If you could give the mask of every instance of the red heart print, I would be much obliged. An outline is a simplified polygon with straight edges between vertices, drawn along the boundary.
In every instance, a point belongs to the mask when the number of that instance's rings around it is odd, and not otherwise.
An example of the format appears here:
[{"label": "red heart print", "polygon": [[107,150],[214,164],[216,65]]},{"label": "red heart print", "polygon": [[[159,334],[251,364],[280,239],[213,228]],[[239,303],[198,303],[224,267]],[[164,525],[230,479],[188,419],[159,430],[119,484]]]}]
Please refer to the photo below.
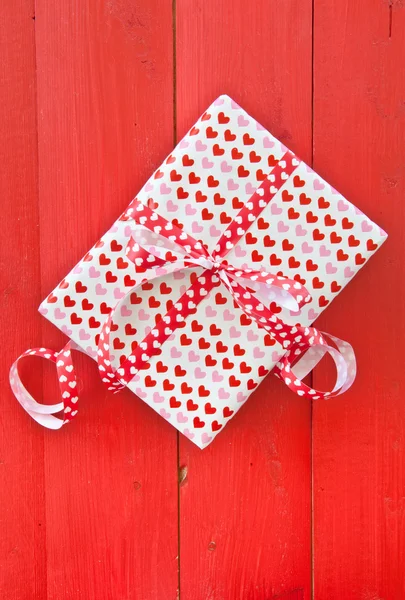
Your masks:
[{"label": "red heart print", "polygon": [[70,296],[65,296],[64,299],[64,306],[69,308],[75,306],[76,303],[75,300],[71,299]]},{"label": "red heart print", "polygon": [[250,145],[254,144],[255,140],[253,137],[252,137],[247,133],[246,132],[243,136],[243,141],[244,145]]},{"label": "red heart print", "polygon": [[120,338],[116,337],[113,341],[113,345],[114,349],[118,350],[122,350],[125,346],[125,343],[123,342],[121,342]]},{"label": "red heart print", "polygon": [[270,224],[266,221],[265,221],[263,217],[259,217],[257,220],[257,226],[259,230],[264,230],[268,229]]},{"label": "red heart print", "polygon": [[126,269],[129,265],[129,263],[125,261],[124,260],[122,257],[118,257],[117,261],[116,261],[118,270],[119,269]]},{"label": "red heart print", "polygon": [[198,342],[200,350],[208,349],[210,346],[210,342],[204,339],[206,338],[203,337],[201,338],[199,338],[199,342]]},{"label": "red heart print", "polygon": [[91,310],[94,308],[94,304],[89,302],[90,301],[86,298],[85,297],[82,301],[82,306],[83,310]]},{"label": "red heart print", "polygon": [[325,296],[322,295],[319,299],[319,306],[322,308],[326,307],[329,302],[330,301],[326,299]]},{"label": "red heart print", "polygon": [[181,401],[177,400],[175,396],[171,396],[173,397],[170,397],[169,402],[171,408],[179,408],[181,405]]},{"label": "red heart print", "polygon": [[282,247],[284,251],[290,251],[294,248],[294,244],[289,241],[288,239],[284,239],[282,242]]},{"label": "red heart print", "polygon": [[123,246],[119,244],[118,243],[116,240],[112,240],[110,244],[111,251],[114,252],[120,252],[123,248]]},{"label": "red heart print", "polygon": [[313,237],[314,241],[321,241],[325,238],[325,234],[321,233],[319,229],[315,229],[313,232]]},{"label": "red heart print", "polygon": [[189,194],[187,191],[185,191],[183,187],[178,187],[177,190],[177,198],[180,200],[188,198]]},{"label": "red heart print", "polygon": [[324,218],[325,225],[329,227],[336,225],[336,220],[332,218],[328,213]]},{"label": "red heart print", "polygon": [[188,337],[186,334],[182,334],[180,337],[180,340],[181,346],[187,346],[192,344],[192,338]]},{"label": "red heart print", "polygon": [[218,132],[214,130],[213,129],[210,125],[206,130],[206,137],[209,138],[215,138],[218,136]]},{"label": "red heart print", "polygon": [[242,178],[248,176],[250,172],[241,165],[238,168],[238,176]]},{"label": "red heart print", "polygon": [[135,280],[131,278],[129,274],[126,274],[124,278],[124,285],[127,287],[132,287],[134,286],[136,282]]},{"label": "red heart print", "polygon": [[211,324],[210,327],[210,332],[212,336],[216,336],[221,334],[222,333],[222,329],[221,329],[214,324]]},{"label": "red heart print", "polygon": [[223,205],[225,202],[226,201],[224,197],[222,197],[219,193],[215,193],[214,198],[214,204],[218,206],[219,205]]},{"label": "red heart print", "polygon": [[320,281],[318,277],[314,277],[312,281],[312,282],[314,289],[320,289],[324,287],[324,282]]},{"label": "red heart print", "polygon": [[329,208],[330,204],[330,202],[326,201],[324,197],[320,196],[318,200],[318,205],[320,209],[325,209]]},{"label": "red heart print", "polygon": [[255,151],[251,151],[249,154],[249,156],[250,162],[255,163],[260,162],[261,158],[261,156],[257,154],[256,153]]},{"label": "red heart print", "polygon": [[218,115],[218,123],[221,124],[227,124],[230,120],[231,119],[227,116],[225,116],[224,112],[220,112]]},{"label": "red heart print", "polygon": [[230,361],[228,357],[225,357],[222,361],[222,363],[223,369],[228,370],[226,369],[231,369],[234,367],[234,363]]},{"label": "red heart print", "polygon": [[193,390],[194,389],[185,382],[182,382],[181,387],[181,392],[184,394],[188,394],[192,393]]},{"label": "red heart print", "polygon": [[233,350],[235,356],[243,356],[246,352],[239,344],[235,344]]},{"label": "red heart print", "polygon": [[349,221],[350,220],[346,217],[345,216],[342,220],[342,225],[343,229],[349,229],[353,228],[354,224],[353,222]]},{"label": "red heart print", "polygon": [[197,176],[194,172],[191,172],[189,175],[189,182],[191,185],[198,184],[201,180],[201,178]]},{"label": "red heart print", "polygon": [[349,257],[348,254],[344,253],[343,249],[338,249],[337,254],[337,260],[340,261],[346,261],[348,258]]},{"label": "red heart print", "polygon": [[208,186],[211,187],[217,187],[219,184],[219,180],[217,180],[211,175],[209,175],[207,179]]},{"label": "red heart print", "polygon": [[204,208],[202,211],[201,215],[203,220],[212,220],[213,216],[214,216],[213,213],[209,212],[207,208]]},{"label": "red heart print", "polygon": [[204,409],[206,414],[215,414],[217,411],[217,409],[210,404],[212,403],[206,403]]},{"label": "red heart print", "polygon": [[198,190],[195,195],[196,202],[205,202],[207,200],[207,196],[202,194],[203,193],[199,190]]},{"label": "red heart print", "polygon": [[263,261],[264,255],[260,254],[259,253],[256,249],[254,250],[253,251],[251,256],[253,262],[259,262]]},{"label": "red heart print", "polygon": [[301,214],[296,211],[295,211],[293,207],[290,207],[288,211],[288,215],[289,219],[293,220],[299,218],[300,215]]},{"label": "red heart print", "polygon": [[315,271],[318,269],[318,265],[311,260],[313,259],[308,259],[306,263],[306,267],[307,271]]},{"label": "red heart print", "polygon": [[137,333],[137,329],[130,324],[132,323],[127,323],[125,326],[125,334],[129,336],[135,335]]},{"label": "red heart print", "polygon": [[301,193],[299,199],[301,205],[308,205],[312,202],[311,198],[306,195],[305,193]]},{"label": "red heart print", "polygon": [[216,349],[218,353],[223,353],[227,351],[228,349],[229,348],[225,345],[224,345],[222,341],[218,341],[216,344]]},{"label": "red heart print", "polygon": [[213,155],[216,156],[222,156],[225,152],[225,150],[218,145],[220,144],[214,144],[213,149]]},{"label": "red heart print", "polygon": [[227,406],[223,408],[223,414],[224,418],[228,418],[232,416],[234,413],[235,412],[228,407],[229,406]]},{"label": "red heart print", "polygon": [[147,375],[145,378],[145,386],[148,387],[154,387],[156,384],[157,383],[156,380],[153,380],[150,375]]},{"label": "red heart print", "polygon": [[292,256],[290,257],[289,258],[288,263],[290,268],[294,269],[299,267],[301,263]]},{"label": "red heart print", "polygon": [[331,244],[332,243],[339,243],[342,241],[342,237],[337,235],[337,234],[334,230],[330,235]]},{"label": "red heart print", "polygon": [[85,293],[87,290],[87,286],[83,285],[82,282],[78,281],[77,281],[75,285],[76,292],[79,293]]},{"label": "red heart print", "polygon": [[294,175],[293,181],[294,187],[303,187],[305,184],[305,180],[301,179],[297,174],[295,177]]},{"label": "red heart print", "polygon": [[360,240],[356,238],[355,237],[354,235],[350,235],[348,239],[349,246],[352,247],[356,247],[360,245]]},{"label": "red heart print", "polygon": [[[89,327],[92,328],[98,329],[101,325],[101,322],[96,320],[94,316],[91,316],[89,319]],[[113,331],[113,329],[111,326],[111,330]]]},{"label": "red heart print", "polygon": [[115,283],[117,280],[119,278],[110,271],[108,271],[105,276],[106,282],[109,283]]},{"label": "red heart print", "polygon": [[273,247],[275,244],[275,240],[272,240],[269,235],[266,235],[263,240],[264,246],[267,247]]},{"label": "red heart print", "polygon": [[232,159],[235,160],[239,160],[243,158],[243,153],[238,150],[237,148],[233,148],[231,152]]},{"label": "red heart print", "polygon": [[214,420],[211,425],[211,427],[213,432],[218,431],[222,428],[222,424],[219,424],[217,420]]},{"label": "red heart print", "polygon": [[172,383],[171,383],[169,379],[165,379],[163,382],[163,389],[166,391],[170,391],[174,389],[175,385]]}]

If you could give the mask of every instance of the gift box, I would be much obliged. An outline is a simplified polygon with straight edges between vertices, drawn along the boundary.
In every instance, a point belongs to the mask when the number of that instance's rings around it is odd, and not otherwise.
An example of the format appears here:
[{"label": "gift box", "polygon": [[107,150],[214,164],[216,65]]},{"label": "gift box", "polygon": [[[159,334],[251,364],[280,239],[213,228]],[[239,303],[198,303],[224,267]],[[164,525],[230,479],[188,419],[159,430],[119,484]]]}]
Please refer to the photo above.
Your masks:
[{"label": "gift box", "polygon": [[[344,391],[354,379],[355,363],[351,345],[318,332],[311,324],[385,240],[387,234],[306,165],[225,94],[216,99],[148,181],[124,213],[43,302],[38,310],[74,342],[58,353],[43,349],[30,350],[22,356],[38,354],[56,363],[63,401],[49,408],[36,403],[21,384],[16,362],[11,371],[11,386],[22,405],[40,423],[56,429],[77,414],[76,384],[70,350],[77,347],[98,361],[101,377],[109,389],[116,391],[126,386],[201,448],[208,445],[272,369],[300,396],[323,397]],[[323,393],[306,387],[302,379],[327,351],[334,357],[338,372],[336,387],[330,393]],[[50,414],[62,410],[62,419]]]}]

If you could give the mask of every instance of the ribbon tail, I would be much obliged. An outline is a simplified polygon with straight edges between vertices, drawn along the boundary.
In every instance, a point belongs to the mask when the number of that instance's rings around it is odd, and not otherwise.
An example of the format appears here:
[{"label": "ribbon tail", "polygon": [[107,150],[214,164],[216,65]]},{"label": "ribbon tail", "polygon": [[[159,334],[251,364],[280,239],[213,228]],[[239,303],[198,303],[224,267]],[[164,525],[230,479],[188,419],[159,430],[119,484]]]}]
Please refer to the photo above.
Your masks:
[{"label": "ribbon tail", "polygon": [[302,306],[310,301],[311,297],[308,291],[300,282],[284,277],[261,271],[236,271],[228,268],[227,272],[227,276],[243,285],[255,290],[257,298],[266,305],[273,302],[277,305],[288,310],[298,313]]},{"label": "ribbon tail", "polygon": [[119,304],[125,300],[140,284],[128,291],[125,296],[111,311],[100,332],[97,354],[97,359],[100,377],[108,390],[115,393],[125,388],[139,370],[154,356],[160,353],[161,346],[183,322],[189,314],[193,314],[197,306],[215,285],[215,277],[212,272],[207,271],[204,276],[204,293],[200,293],[198,281],[192,284],[189,288],[168,311],[164,317],[157,321],[145,338],[140,342],[129,356],[115,369],[112,364],[110,352],[111,348],[110,334],[112,318]]},{"label": "ribbon tail", "polygon": [[[126,249],[126,256],[135,266],[135,271],[144,276],[145,280],[149,280],[192,266],[205,266],[204,261],[204,255],[200,255],[194,250],[190,248],[191,254],[188,254],[184,247],[176,243],[172,240],[146,228],[142,225],[137,224],[133,228],[131,236]],[[199,242],[195,242],[195,246],[199,246],[202,251],[202,246]]]},{"label": "ribbon tail", "polygon": [[[15,361],[10,369],[9,380],[12,391],[20,404],[33,419],[41,425],[47,428],[56,430],[61,428],[65,424],[69,422],[76,416],[78,399],[77,382],[75,371],[71,357],[71,350],[83,350],[73,342],[68,342],[60,352],[56,352],[45,348],[36,348],[27,350],[19,357]],[[62,401],[51,405],[38,403],[28,391],[22,382],[19,370],[19,364],[21,360],[32,356],[43,358],[55,364]],[[63,417],[54,416],[58,413],[62,413]]]},{"label": "ribbon tail", "polygon": [[[284,381],[287,386],[298,395],[312,399],[331,398],[341,394],[351,387],[356,377],[356,361],[354,351],[352,347],[349,343],[329,334],[322,333],[323,338],[332,340],[336,347],[326,344],[317,343],[309,347],[293,347],[277,364],[274,370],[275,374]],[[303,382],[304,377],[308,375],[319,363],[328,352],[331,356],[336,366],[336,381],[332,391],[323,391],[312,388]],[[294,362],[296,355],[300,357]]]}]

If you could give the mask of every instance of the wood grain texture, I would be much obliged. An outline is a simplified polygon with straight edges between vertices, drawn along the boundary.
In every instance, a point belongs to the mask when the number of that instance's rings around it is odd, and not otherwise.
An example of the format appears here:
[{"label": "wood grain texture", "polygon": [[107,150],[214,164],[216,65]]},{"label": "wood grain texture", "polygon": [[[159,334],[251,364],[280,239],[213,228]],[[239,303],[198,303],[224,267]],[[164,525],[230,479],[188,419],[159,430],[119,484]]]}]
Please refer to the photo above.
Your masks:
[{"label": "wood grain texture", "polygon": [[[310,598],[311,566],[310,495],[310,405],[289,394],[273,377],[269,377],[213,444],[202,452],[186,439],[180,436],[180,463],[188,468],[188,475],[180,489],[180,588],[182,600],[217,600],[291,598]],[[194,1],[177,0],[176,15],[177,36],[177,133],[179,138],[215,97],[226,92],[306,160],[311,161],[311,13],[311,2],[290,0],[281,3],[205,0]]]},{"label": "wood grain texture", "polygon": [[[43,0],[2,0],[0,36],[0,194],[2,210],[1,295],[5,317],[0,332],[1,363],[0,516],[0,590],[4,600],[88,600],[309,600],[314,576],[313,600],[405,600],[405,430],[404,379],[400,349],[405,333],[402,293],[404,236],[405,150],[405,3],[401,0],[286,0],[282,2],[229,0],[138,0],[68,0],[62,3]],[[104,391],[94,364],[86,357],[76,357],[82,388],[81,414],[75,423],[59,432],[44,431],[23,412],[8,389],[8,367],[25,348],[40,343],[58,349],[67,339],[35,312],[37,305],[112,222],[172,147],[210,102],[221,93],[227,93],[309,163],[314,153],[314,168],[389,232],[388,242],[321,318],[320,327],[354,343],[359,365],[357,382],[345,396],[314,404],[311,442],[311,408],[270,376],[212,445],[202,452],[129,392],[113,396]],[[53,370],[39,361],[37,368],[24,367],[24,378],[37,395],[51,401],[57,392]],[[314,384],[320,387],[331,379],[327,367],[316,372]],[[311,541],[311,475],[313,479],[313,537]],[[182,467],[180,489],[177,485],[177,466]],[[311,574],[311,544],[315,569]]]},{"label": "wood grain texture", "polygon": [[[21,600],[46,597],[46,565],[45,542],[43,449],[43,433],[18,406],[8,384],[8,371],[14,359],[35,340],[40,341],[40,317],[34,306],[40,301],[40,288],[38,208],[36,100],[35,67],[34,2],[30,0],[6,0],[1,7],[0,50],[0,105],[1,109],[0,130],[0,192],[2,216],[1,251],[1,310],[6,316],[0,328],[1,369],[0,422],[0,582],[1,597],[11,600]],[[40,393],[41,365],[38,360],[36,374],[23,369],[29,388]]]},{"label": "wood grain texture", "polygon": [[[357,205],[386,229],[390,236],[385,245],[321,319],[322,326],[353,343],[358,358],[358,377],[352,389],[342,397],[314,404],[315,600],[342,598],[346,600],[403,600],[405,596],[405,474],[404,450],[405,428],[404,373],[400,348],[405,336],[403,291],[404,265],[403,256],[405,207],[405,81],[403,75],[405,56],[405,8],[402,2],[315,0],[315,39],[314,166]],[[326,377],[319,370],[314,383],[322,385]]]},{"label": "wood grain texture", "polygon": [[[163,7],[160,2],[122,0],[49,2],[36,0],[36,34],[38,81],[38,129],[42,296],[46,295],[119,215],[173,145],[172,104],[172,6]],[[106,392],[91,361],[84,358],[78,361],[83,387],[80,415],[77,422],[57,433],[45,432],[45,492],[48,600],[92,598],[175,600],[177,592],[177,433],[140,400],[129,392],[113,396]],[[43,341],[59,348],[65,337],[44,321]],[[45,378],[45,396],[50,395],[53,388]]]}]

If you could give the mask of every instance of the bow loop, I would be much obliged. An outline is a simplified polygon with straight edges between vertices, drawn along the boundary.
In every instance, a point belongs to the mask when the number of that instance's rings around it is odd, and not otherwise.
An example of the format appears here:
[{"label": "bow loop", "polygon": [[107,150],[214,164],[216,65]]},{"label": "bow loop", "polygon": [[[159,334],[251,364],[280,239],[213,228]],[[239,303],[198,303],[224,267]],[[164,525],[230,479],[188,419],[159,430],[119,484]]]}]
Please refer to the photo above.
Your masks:
[{"label": "bow loop", "polygon": [[[218,274],[223,282],[245,312],[249,311],[250,303],[246,301],[253,295],[257,296],[258,302],[270,306],[273,302],[280,307],[298,313],[301,308],[312,299],[310,294],[300,282],[262,270],[258,270],[246,267],[240,268],[231,265],[215,251],[211,254],[204,241],[196,240],[179,230],[175,236],[171,235],[167,236],[164,232],[173,230],[165,219],[159,215],[154,221],[158,220],[160,224],[158,228],[149,229],[145,224],[149,222],[140,217],[142,223],[135,226],[125,252],[129,260],[134,263],[136,271],[140,273],[151,271],[149,278],[157,277],[163,274],[186,268],[198,266]],[[238,286],[244,289],[243,294],[235,290]],[[141,215],[143,211],[136,211]]]}]

